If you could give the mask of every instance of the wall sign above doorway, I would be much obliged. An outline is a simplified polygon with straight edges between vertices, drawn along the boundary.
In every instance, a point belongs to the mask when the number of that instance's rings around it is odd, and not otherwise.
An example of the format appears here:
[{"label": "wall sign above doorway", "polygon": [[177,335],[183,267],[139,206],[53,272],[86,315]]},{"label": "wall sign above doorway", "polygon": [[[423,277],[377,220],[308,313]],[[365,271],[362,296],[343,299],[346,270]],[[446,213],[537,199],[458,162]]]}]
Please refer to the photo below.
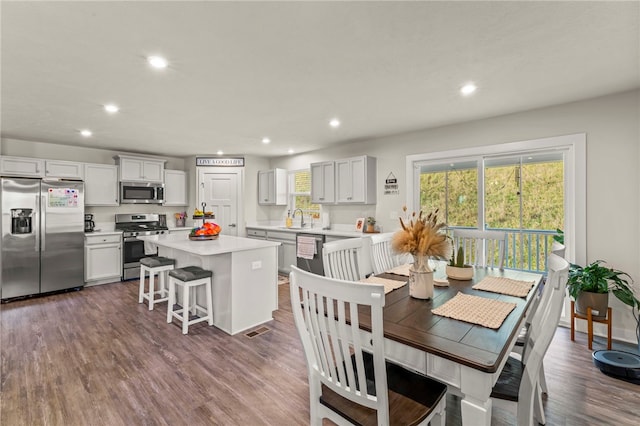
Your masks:
[{"label": "wall sign above doorway", "polygon": [[200,166],[231,167],[244,167],[244,157],[196,157],[196,166]]}]

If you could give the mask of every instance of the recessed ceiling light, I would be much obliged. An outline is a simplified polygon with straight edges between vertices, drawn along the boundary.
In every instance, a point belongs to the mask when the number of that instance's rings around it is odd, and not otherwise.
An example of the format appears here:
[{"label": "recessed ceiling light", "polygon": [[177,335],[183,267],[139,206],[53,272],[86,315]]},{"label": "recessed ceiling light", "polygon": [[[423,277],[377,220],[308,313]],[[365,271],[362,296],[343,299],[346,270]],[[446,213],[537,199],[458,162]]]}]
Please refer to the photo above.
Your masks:
[{"label": "recessed ceiling light", "polygon": [[119,107],[117,105],[113,104],[107,104],[103,106],[105,110],[106,111],[110,113],[115,113],[119,111]]},{"label": "recessed ceiling light", "polygon": [[289,154],[293,154],[294,152],[294,151],[291,147],[288,151]]},{"label": "recessed ceiling light", "polygon": [[269,138],[265,137],[262,139],[262,143],[264,144],[268,144],[272,141]]},{"label": "recessed ceiling light", "polygon": [[80,134],[85,137],[89,137],[92,136],[92,132],[89,130],[85,129],[80,131]]},{"label": "recessed ceiling light", "polygon": [[329,125],[334,128],[335,128],[339,127],[341,123],[340,122],[337,118],[334,118],[330,120]]},{"label": "recessed ceiling light", "polygon": [[471,83],[466,83],[460,90],[461,94],[464,96],[468,96],[475,92],[477,90],[477,86],[475,84]]},{"label": "recessed ceiling light", "polygon": [[223,151],[219,150],[217,151],[217,155],[223,155]]},{"label": "recessed ceiling light", "polygon": [[158,56],[151,56],[147,59],[149,64],[153,67],[157,69],[163,69],[167,67],[168,66],[168,62],[165,58]]}]

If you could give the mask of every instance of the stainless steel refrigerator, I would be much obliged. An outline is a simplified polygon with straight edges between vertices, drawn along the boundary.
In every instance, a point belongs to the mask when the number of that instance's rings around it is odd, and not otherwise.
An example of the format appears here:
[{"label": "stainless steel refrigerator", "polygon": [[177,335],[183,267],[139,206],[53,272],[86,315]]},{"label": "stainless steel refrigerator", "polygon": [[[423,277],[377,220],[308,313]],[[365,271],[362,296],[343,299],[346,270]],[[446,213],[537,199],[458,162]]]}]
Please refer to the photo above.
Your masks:
[{"label": "stainless steel refrigerator", "polygon": [[80,181],[50,180],[4,177],[0,179],[0,202],[2,217],[0,225],[0,242],[1,260],[0,275],[0,296],[2,300],[24,296],[84,286],[84,183]]}]

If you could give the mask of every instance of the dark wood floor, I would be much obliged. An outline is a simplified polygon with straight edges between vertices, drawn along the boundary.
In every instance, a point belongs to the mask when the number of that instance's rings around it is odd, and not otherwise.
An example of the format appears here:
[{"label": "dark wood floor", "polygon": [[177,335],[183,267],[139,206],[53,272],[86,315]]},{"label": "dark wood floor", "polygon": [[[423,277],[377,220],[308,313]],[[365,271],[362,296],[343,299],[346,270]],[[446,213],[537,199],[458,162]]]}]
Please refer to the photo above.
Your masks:
[{"label": "dark wood floor", "polygon": [[[203,323],[191,327],[188,336],[182,336],[178,323],[166,324],[164,303],[151,312],[137,302],[137,280],[87,288],[81,291],[7,303],[0,306],[1,381],[0,386],[0,425],[304,425],[309,423],[307,378],[304,357],[293,323],[287,285],[280,285],[280,308],[267,326],[270,330],[251,339],[242,334],[233,337]],[[575,343],[570,342],[567,329],[559,329],[545,360],[549,390],[545,408],[549,425],[636,425],[640,416],[640,387],[605,376],[593,366],[584,335],[579,334]],[[448,402],[447,425],[460,425],[459,400],[450,396]],[[493,425],[514,425],[515,419],[508,413],[494,409]],[[604,347],[598,340],[595,349]]]}]

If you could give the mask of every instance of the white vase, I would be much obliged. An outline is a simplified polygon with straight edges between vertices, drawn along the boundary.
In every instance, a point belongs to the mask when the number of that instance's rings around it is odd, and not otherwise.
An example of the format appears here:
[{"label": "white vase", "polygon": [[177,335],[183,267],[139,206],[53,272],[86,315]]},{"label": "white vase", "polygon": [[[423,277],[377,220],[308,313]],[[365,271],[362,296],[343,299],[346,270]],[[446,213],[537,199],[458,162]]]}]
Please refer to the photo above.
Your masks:
[{"label": "white vase", "polygon": [[429,299],[433,298],[434,290],[433,271],[430,269],[427,256],[418,256],[414,255],[414,263],[409,270],[409,286],[410,296],[419,299]]}]

